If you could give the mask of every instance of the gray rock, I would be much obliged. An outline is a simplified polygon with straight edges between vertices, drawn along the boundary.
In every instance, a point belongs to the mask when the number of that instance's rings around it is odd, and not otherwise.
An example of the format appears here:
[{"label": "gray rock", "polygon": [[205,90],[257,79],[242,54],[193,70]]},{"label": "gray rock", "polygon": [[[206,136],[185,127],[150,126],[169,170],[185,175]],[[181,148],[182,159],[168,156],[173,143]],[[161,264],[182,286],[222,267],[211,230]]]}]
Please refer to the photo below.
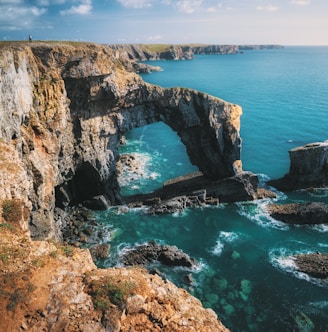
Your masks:
[{"label": "gray rock", "polygon": [[302,203],[280,204],[269,204],[267,207],[269,214],[274,218],[289,224],[328,224],[328,205],[324,203],[318,202],[309,202],[307,203]]},{"label": "gray rock", "polygon": [[324,142],[319,142],[307,144],[303,146],[295,148],[289,151],[290,163],[290,168],[288,173],[282,178],[270,181],[267,183],[281,190],[290,191],[288,190],[305,189],[313,187],[328,187],[328,141]]},{"label": "gray rock", "polygon": [[126,265],[146,265],[152,262],[156,262],[156,261],[168,266],[174,266],[191,267],[198,263],[193,259],[184,253],[175,246],[163,245],[158,245],[155,241],[151,241],[146,244],[138,246],[130,250],[122,256],[122,262]]},{"label": "gray rock", "polygon": [[328,281],[328,254],[317,252],[319,253],[301,254],[293,256],[292,256],[296,264],[297,270],[301,272],[305,273],[315,278],[326,279],[327,283]]}]

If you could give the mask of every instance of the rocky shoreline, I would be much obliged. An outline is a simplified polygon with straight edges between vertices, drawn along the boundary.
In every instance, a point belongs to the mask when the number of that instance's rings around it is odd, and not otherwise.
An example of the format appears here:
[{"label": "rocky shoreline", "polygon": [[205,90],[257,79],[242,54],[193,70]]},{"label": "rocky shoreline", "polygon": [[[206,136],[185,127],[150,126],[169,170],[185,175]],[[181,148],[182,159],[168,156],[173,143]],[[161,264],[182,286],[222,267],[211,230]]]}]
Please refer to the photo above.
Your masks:
[{"label": "rocky shoreline", "polygon": [[165,44],[152,45],[144,44],[110,44],[109,47],[115,50],[132,61],[161,60],[192,60],[195,54],[225,55],[228,54],[237,54],[247,50],[275,49],[284,47],[280,45],[208,45],[204,44],[196,45],[198,44],[183,45],[173,44],[175,45]]},{"label": "rocky shoreline", "polygon": [[[275,195],[269,190],[260,187],[256,174],[243,171],[241,159],[240,117],[242,112],[239,106],[194,90],[178,88],[166,89],[145,83],[134,71],[149,70],[132,62],[117,49],[95,44],[35,42],[1,44],[0,63],[3,71],[0,83],[1,116],[0,121],[0,192],[1,270],[0,277],[7,288],[2,290],[1,314],[5,319],[7,329],[39,331],[53,325],[61,329],[92,331],[131,331],[141,321],[145,329],[160,331],[165,328],[171,331],[185,331],[186,325],[190,331],[227,331],[211,310],[205,310],[197,300],[182,290],[156,276],[150,276],[143,270],[119,269],[97,270],[88,252],[73,247],[89,246],[94,260],[106,258],[111,247],[103,240],[110,236],[109,231],[99,225],[87,208],[102,209],[123,204],[131,207],[145,205],[152,214],[181,212],[185,208],[230,202],[254,200]],[[122,198],[118,180],[119,147],[126,131],[162,120],[176,132],[185,146],[191,163],[199,168],[199,172],[168,181],[162,188],[150,194]],[[328,142],[310,144],[290,151],[291,165],[289,173],[282,179],[269,181],[269,184],[285,191],[327,185]],[[178,249],[149,242],[131,257],[125,256],[127,265],[152,261],[160,261],[165,264],[191,266],[197,263]],[[269,206],[271,215],[293,224],[327,223],[327,207],[319,203],[309,205]],[[114,278],[121,287],[132,281],[139,285],[132,293],[125,294],[124,303],[112,298],[104,309],[92,300],[97,296],[97,287],[103,291],[103,280]],[[324,253],[312,253],[295,257],[300,271],[326,279],[327,257]],[[170,50],[165,56],[175,58],[204,50],[178,49]],[[239,52],[241,48],[220,48],[212,46],[205,52]],[[12,301],[19,291],[22,296],[21,306],[17,306]],[[14,214],[15,222],[9,221],[8,213]],[[11,233],[11,228],[21,231]],[[59,243],[59,250],[52,241]],[[8,318],[8,311],[14,314]],[[43,302],[37,301],[39,295]]]}]

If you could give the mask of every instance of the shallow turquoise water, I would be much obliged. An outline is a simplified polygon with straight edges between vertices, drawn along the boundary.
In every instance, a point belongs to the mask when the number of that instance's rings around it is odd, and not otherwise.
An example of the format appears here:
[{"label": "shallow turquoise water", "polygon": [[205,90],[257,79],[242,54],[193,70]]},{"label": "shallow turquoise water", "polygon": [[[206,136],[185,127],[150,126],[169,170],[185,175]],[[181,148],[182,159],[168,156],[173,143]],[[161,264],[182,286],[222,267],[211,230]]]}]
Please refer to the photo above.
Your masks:
[{"label": "shallow turquoise water", "polygon": [[[204,305],[214,309],[227,327],[234,331],[327,331],[328,321],[328,288],[316,280],[294,272],[288,255],[315,251],[328,252],[328,226],[304,227],[287,226],[267,216],[264,207],[269,201],[239,203],[202,208],[191,209],[180,215],[150,216],[137,209],[123,213],[118,207],[99,213],[98,218],[112,229],[111,256],[103,265],[110,266],[119,264],[122,251],[149,240],[175,245],[196,259],[200,263],[195,270],[158,268],[164,275],[200,298]],[[243,54],[224,56],[199,56],[193,61],[165,61],[158,63],[165,71],[144,76],[144,80],[164,86],[182,86],[194,88],[241,105],[244,113],[242,117],[243,159],[244,169],[260,174],[263,180],[281,176],[289,170],[288,149],[307,143],[325,140],[328,121],[328,47],[308,48],[291,47],[280,50],[249,51]],[[127,194],[151,191],[161,186],[165,180],[196,170],[188,161],[184,147],[175,133],[161,122],[131,131],[127,136],[127,145],[122,148],[121,153],[136,153],[143,166],[143,174],[128,176],[129,181],[122,183],[122,193]],[[286,194],[278,193],[278,202],[301,201],[322,201],[328,203],[328,191],[322,190],[312,194],[301,192]],[[185,275],[192,274],[193,285],[186,284]]]}]

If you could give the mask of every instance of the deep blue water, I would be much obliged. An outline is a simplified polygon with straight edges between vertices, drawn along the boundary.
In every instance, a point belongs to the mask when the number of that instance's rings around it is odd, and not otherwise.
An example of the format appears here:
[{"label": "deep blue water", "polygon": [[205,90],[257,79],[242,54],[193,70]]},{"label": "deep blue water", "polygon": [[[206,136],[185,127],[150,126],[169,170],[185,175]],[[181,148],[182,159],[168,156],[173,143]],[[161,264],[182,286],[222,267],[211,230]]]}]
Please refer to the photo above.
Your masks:
[{"label": "deep blue water", "polygon": [[[319,281],[294,272],[289,255],[317,251],[328,253],[328,226],[287,226],[267,216],[265,206],[270,200],[257,202],[239,203],[202,208],[191,209],[180,215],[150,216],[137,209],[123,212],[118,208],[113,208],[97,215],[112,230],[111,247],[111,258],[103,263],[108,267],[119,263],[119,256],[122,251],[149,240],[175,245],[199,261],[199,267],[191,271],[158,267],[164,276],[186,288],[203,302],[204,306],[214,309],[225,325],[233,331],[328,331],[328,287]],[[198,56],[192,61],[174,61],[148,62],[162,67],[164,71],[142,76],[146,81],[166,87],[179,86],[197,89],[242,106],[243,112],[241,120],[242,152],[243,168],[259,174],[262,180],[279,177],[287,173],[289,165],[288,149],[308,143],[327,140],[326,132],[328,125],[328,47],[287,47],[282,49],[253,51],[247,51],[242,54],[218,56]],[[126,174],[121,191],[125,194],[151,191],[161,186],[164,181],[195,170],[194,166],[190,165],[185,149],[174,132],[161,122],[145,127],[136,129],[127,133],[127,144],[121,148],[121,153],[135,153],[142,165],[142,172],[138,174]],[[286,194],[279,192],[277,202],[302,201],[320,201],[328,203],[328,191],[321,190],[314,193],[297,192]],[[188,286],[184,281],[185,275],[191,273],[194,283]]]}]

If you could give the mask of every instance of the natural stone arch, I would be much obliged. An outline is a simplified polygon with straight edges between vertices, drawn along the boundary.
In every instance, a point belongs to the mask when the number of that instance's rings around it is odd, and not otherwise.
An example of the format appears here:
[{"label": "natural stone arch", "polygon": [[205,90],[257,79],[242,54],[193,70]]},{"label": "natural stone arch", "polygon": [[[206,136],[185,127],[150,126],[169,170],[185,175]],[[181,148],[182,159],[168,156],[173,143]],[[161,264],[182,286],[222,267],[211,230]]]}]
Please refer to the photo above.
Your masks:
[{"label": "natural stone arch", "polygon": [[[233,176],[242,171],[240,158],[241,140],[239,132],[241,108],[217,98],[190,89],[178,88],[166,89],[145,83],[141,79],[125,80],[127,84],[122,87],[118,87],[116,78],[111,75],[103,75],[78,78],[65,78],[65,84],[67,95],[71,102],[70,109],[73,125],[73,131],[76,142],[75,155],[76,164],[75,169],[79,170],[82,164],[86,162],[99,174],[99,187],[103,188],[103,192],[112,204],[116,204],[120,202],[119,188],[117,180],[116,162],[119,158],[118,148],[122,136],[131,129],[162,121],[176,132],[185,146],[190,162],[198,167],[201,172],[208,178],[217,180]],[[76,181],[77,172],[68,179],[69,186],[58,185],[57,192],[65,192],[64,196],[69,197],[73,194],[65,191],[69,188],[75,192],[74,184],[88,179],[81,177]],[[80,201],[84,198],[92,198],[81,196],[73,201]],[[107,150],[103,151],[98,148],[105,146]],[[82,188],[85,184],[79,184]]]},{"label": "natural stone arch", "polygon": [[241,113],[240,107],[203,93],[188,89],[176,88],[162,90],[162,95],[157,96],[157,98],[142,105],[121,110],[119,126],[120,130],[124,133],[128,128],[130,129],[155,122],[162,121],[172,128],[179,136],[182,142],[186,147],[187,153],[192,164],[197,166],[202,173],[209,178],[220,179],[232,176],[241,171],[240,151],[241,149],[241,139],[239,135],[239,120]]},{"label": "natural stone arch", "polygon": [[[70,205],[88,198],[84,195],[74,196],[74,186],[70,189],[70,181],[80,180],[79,188],[85,188],[90,181],[84,174],[85,164],[92,175],[97,190],[90,191],[89,195],[100,194],[106,197],[111,204],[118,204],[120,200],[116,163],[119,157],[118,149],[120,138],[129,129],[158,121],[163,121],[176,131],[186,146],[191,163],[197,165],[211,183],[216,179],[221,179],[232,176],[241,171],[240,152],[239,120],[241,113],[240,107],[196,91],[181,88],[165,89],[145,83],[138,75],[126,71],[123,67],[120,57],[106,46],[82,44],[59,44],[33,43],[33,45],[7,46],[5,52],[5,70],[3,74],[1,101],[6,110],[0,120],[0,132],[4,142],[14,146],[19,155],[21,167],[29,183],[22,199],[29,202],[30,217],[27,225],[33,238],[57,237],[60,232],[61,222],[57,219],[56,200],[56,193],[69,198],[66,203]],[[10,190],[9,198],[15,195],[16,190]]]}]

